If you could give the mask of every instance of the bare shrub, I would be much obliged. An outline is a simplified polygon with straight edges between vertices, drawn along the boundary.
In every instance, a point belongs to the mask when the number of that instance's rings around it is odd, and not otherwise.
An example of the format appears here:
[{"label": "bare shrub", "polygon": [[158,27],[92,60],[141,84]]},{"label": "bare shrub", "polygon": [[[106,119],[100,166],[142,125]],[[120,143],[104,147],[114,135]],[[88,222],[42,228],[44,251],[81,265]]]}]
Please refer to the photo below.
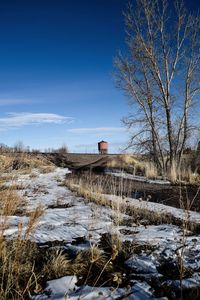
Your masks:
[{"label": "bare shrub", "polygon": [[55,151],[61,154],[65,154],[69,152],[69,149],[68,148],[65,144],[63,145],[59,148],[56,150]]}]

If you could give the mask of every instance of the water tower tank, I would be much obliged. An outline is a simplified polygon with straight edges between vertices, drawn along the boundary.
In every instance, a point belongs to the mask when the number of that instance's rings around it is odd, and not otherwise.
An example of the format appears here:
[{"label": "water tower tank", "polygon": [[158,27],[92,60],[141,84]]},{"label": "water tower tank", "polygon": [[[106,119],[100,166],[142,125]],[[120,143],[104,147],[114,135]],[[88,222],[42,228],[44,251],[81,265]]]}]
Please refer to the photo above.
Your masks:
[{"label": "water tower tank", "polygon": [[107,154],[108,152],[108,143],[107,142],[102,140],[102,142],[101,140],[98,144],[98,148],[99,154]]}]

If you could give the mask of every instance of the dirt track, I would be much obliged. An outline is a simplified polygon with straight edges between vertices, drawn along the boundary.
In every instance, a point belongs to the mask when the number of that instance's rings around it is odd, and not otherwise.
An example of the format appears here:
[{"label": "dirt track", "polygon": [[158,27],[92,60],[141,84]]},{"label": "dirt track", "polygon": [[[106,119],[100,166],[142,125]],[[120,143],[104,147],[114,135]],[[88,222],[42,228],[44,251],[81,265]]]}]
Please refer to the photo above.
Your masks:
[{"label": "dirt track", "polygon": [[98,167],[102,167],[106,165],[106,163],[110,157],[115,157],[118,155],[116,154],[109,154],[105,155],[93,154],[88,154],[68,153],[63,153],[65,154],[59,153],[43,153],[43,155],[56,165],[60,167],[67,167],[76,170],[82,168],[93,169],[91,168]]}]

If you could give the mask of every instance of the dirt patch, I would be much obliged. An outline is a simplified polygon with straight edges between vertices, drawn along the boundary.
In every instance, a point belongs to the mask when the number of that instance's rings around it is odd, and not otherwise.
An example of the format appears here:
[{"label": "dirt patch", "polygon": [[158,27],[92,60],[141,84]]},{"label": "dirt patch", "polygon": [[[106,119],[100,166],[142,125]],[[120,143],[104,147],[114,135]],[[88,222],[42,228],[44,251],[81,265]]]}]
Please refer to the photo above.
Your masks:
[{"label": "dirt patch", "polygon": [[60,209],[73,207],[74,206],[70,203],[54,203],[56,204],[49,205],[48,208],[55,209],[59,209],[60,207]]},{"label": "dirt patch", "polygon": [[66,167],[70,168],[74,170],[82,168],[86,168],[91,169],[93,168],[93,163],[95,166],[99,166],[102,162],[107,162],[109,156],[110,157],[114,157],[117,155],[108,155],[90,154],[86,154],[66,153],[64,154],[60,153],[43,153],[44,156],[50,161],[54,164],[59,167]]}]

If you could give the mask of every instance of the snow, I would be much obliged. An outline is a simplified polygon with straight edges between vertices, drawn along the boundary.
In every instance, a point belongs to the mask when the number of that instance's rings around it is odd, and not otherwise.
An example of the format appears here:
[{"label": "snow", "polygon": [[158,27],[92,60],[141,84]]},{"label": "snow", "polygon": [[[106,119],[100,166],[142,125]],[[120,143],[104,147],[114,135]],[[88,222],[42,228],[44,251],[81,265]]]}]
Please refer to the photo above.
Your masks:
[{"label": "snow", "polygon": [[147,210],[147,211],[156,213],[161,214],[168,214],[180,220],[189,220],[189,221],[200,225],[200,213],[192,211],[186,211],[186,210],[173,207],[158,203],[150,202],[147,201],[130,198],[123,198],[119,196],[111,195],[105,195],[106,198],[114,202],[125,204],[132,208],[141,209]]},{"label": "snow", "polygon": [[[161,298],[156,298],[152,297],[152,294],[150,290],[151,287],[146,283],[142,283],[135,281],[132,288],[119,288],[99,287],[83,286],[79,288],[76,285],[76,276],[67,276],[56,280],[48,281],[44,294],[32,297],[31,300],[83,300],[81,299],[88,300],[98,300],[103,299],[110,300],[119,299],[134,300],[166,300],[168,299],[163,297]],[[45,291],[47,294],[49,295],[45,295]]]},{"label": "snow", "polygon": [[102,214],[102,211],[98,210],[96,206],[92,203],[85,206],[83,199],[74,199],[74,206],[70,207],[66,209],[46,209],[44,214],[40,219],[36,228],[32,235],[32,239],[37,242],[42,243],[55,240],[60,241],[71,242],[75,239],[81,237],[87,237],[91,236],[92,240],[98,241],[102,233],[110,231],[113,226],[111,217],[109,217],[108,213]]},{"label": "snow", "polygon": [[55,171],[47,173],[39,173],[38,169],[33,171],[36,176],[32,177],[31,174],[22,175],[17,179],[16,183],[22,185],[23,189],[19,191],[20,195],[25,196],[28,202],[27,210],[34,210],[37,206],[41,204],[46,207],[50,205],[54,204],[65,199],[70,204],[73,199],[71,193],[65,187],[59,186],[60,182],[64,179],[66,174],[70,172],[68,169],[56,168]]},{"label": "snow", "polygon": [[[72,299],[119,299],[127,299],[140,300],[167,299],[165,298],[154,298],[151,290],[151,286],[147,284],[148,278],[155,276],[163,276],[158,272],[158,268],[163,260],[174,259],[172,260],[177,261],[179,253],[177,249],[184,245],[183,265],[188,269],[193,270],[193,274],[188,278],[184,278],[183,283],[183,287],[193,287],[200,284],[200,277],[199,273],[200,267],[200,235],[194,235],[186,236],[183,242],[183,231],[177,226],[171,224],[153,225],[136,225],[132,217],[114,211],[110,208],[87,202],[83,198],[78,197],[64,186],[59,185],[65,180],[65,175],[69,172],[67,169],[57,168],[53,172],[42,174],[38,171],[34,169],[34,176],[27,174],[18,176],[15,183],[22,185],[23,189],[17,191],[26,199],[27,204],[26,209],[30,212],[34,210],[39,204],[44,208],[44,212],[39,219],[30,237],[31,240],[40,243],[45,243],[51,241],[63,241],[67,250],[75,254],[81,250],[87,249],[93,243],[98,243],[103,233],[110,232],[117,232],[122,241],[127,241],[132,243],[146,246],[150,245],[153,248],[148,253],[144,251],[139,254],[134,254],[125,262],[134,272],[144,277],[144,282],[134,281],[133,286],[128,289],[124,288],[115,288],[114,290],[107,287],[76,286],[77,280],[75,276],[68,276],[47,282],[46,294],[34,296],[31,299],[38,300],[42,300],[53,299],[57,300]],[[146,209],[151,213],[168,214],[180,220],[184,220],[188,216],[184,210],[175,208],[161,204],[144,201],[130,198],[123,198],[111,195],[103,195],[108,199],[114,202],[122,203],[136,209]],[[26,216],[11,216],[8,218],[4,235],[10,238],[17,236],[19,223],[23,224],[22,229],[25,234],[30,217]],[[200,225],[200,214],[195,212],[189,212],[189,220]],[[178,288],[180,284],[180,280],[169,280],[164,283]],[[119,219],[128,219],[127,226],[115,225],[114,221]],[[82,238],[86,242],[75,246],[71,243],[78,238]],[[3,222],[3,216],[1,216],[0,222]],[[52,295],[47,295],[50,290]]]},{"label": "snow", "polygon": [[134,175],[124,172],[115,172],[107,170],[106,169],[106,174],[108,174],[112,175],[116,177],[120,177],[126,179],[128,179],[141,182],[145,182],[151,184],[169,185],[171,184],[170,181],[167,180],[149,179],[147,177]]},{"label": "snow", "polygon": [[[194,288],[198,285],[200,285],[200,278],[199,273],[194,273],[192,277],[185,279],[183,279],[181,285],[182,283],[182,287],[183,289],[190,288]],[[174,281],[168,281],[168,284],[172,285],[170,286],[180,287],[180,280],[176,280]]]},{"label": "snow", "polygon": [[[183,286],[186,288],[191,288],[200,284],[200,274],[198,273],[200,269],[200,236],[192,236],[186,237],[183,243],[182,231],[176,226],[170,225],[151,225],[145,227],[139,226],[136,233],[127,237],[124,235],[123,239],[126,240],[126,237],[129,241],[133,241],[136,245],[137,243],[146,245],[148,244],[153,248],[150,254],[142,253],[141,255],[133,254],[126,262],[127,265],[132,268],[134,272],[141,275],[145,278],[150,278],[156,276],[161,276],[157,270],[158,267],[165,261],[171,261],[178,262],[180,258],[180,253],[176,250],[183,246],[183,250],[182,257],[184,267],[188,270],[192,270],[194,273],[191,278],[187,278],[183,280]],[[176,280],[169,280],[166,285],[173,286],[180,286],[180,279]]]},{"label": "snow", "polygon": [[[113,230],[113,220],[114,214],[111,209],[105,208],[101,208],[93,203],[85,203],[84,199],[76,196],[65,187],[59,184],[65,179],[65,175],[69,172],[68,169],[57,168],[56,170],[50,173],[40,174],[37,170],[33,171],[38,175],[33,177],[28,174],[19,176],[19,177],[15,183],[23,185],[24,189],[17,191],[27,200],[27,211],[33,211],[38,205],[42,205],[44,208],[44,213],[39,219],[35,228],[31,235],[31,240],[41,244],[49,241],[64,241],[70,243],[75,239],[81,237],[90,237],[91,240],[96,242],[100,239],[101,234]],[[17,234],[19,222],[23,224],[22,232],[26,232],[29,218],[24,216],[10,216],[8,219],[8,227],[4,233],[7,236],[12,237]],[[61,203],[61,208],[48,208],[53,205],[59,206]],[[63,204],[67,204],[67,208],[62,208]]]},{"label": "snow", "polygon": [[145,244],[147,243],[153,245],[157,245],[160,243],[173,241],[182,234],[180,228],[174,225],[169,224],[163,224],[161,225],[153,225],[143,226],[141,225],[136,228],[135,229],[134,237],[134,241],[140,242],[141,244]]},{"label": "snow", "polygon": [[131,268],[138,273],[153,274],[158,274],[158,272],[154,263],[151,258],[146,255],[140,256],[136,254],[135,254],[125,262]]},{"label": "snow", "polygon": [[[31,237],[35,241],[39,243],[56,240],[70,242],[78,237],[86,237],[90,236],[94,241],[98,241],[102,233],[115,230],[113,223],[113,218],[118,218],[117,212],[113,212],[111,208],[99,206],[93,203],[86,203],[83,198],[76,196],[64,186],[59,185],[65,179],[65,175],[69,173],[68,169],[60,168],[56,168],[53,172],[41,174],[36,170],[33,172],[38,175],[33,177],[28,174],[19,176],[16,183],[22,185],[24,189],[17,191],[27,200],[27,211],[33,211],[38,205],[42,205],[45,209],[43,214],[39,219],[36,227]],[[188,216],[184,210],[175,208],[162,204],[129,198],[122,199],[122,197],[110,195],[103,195],[108,199],[114,202],[122,203],[133,208],[142,209],[161,214],[168,214],[178,219],[183,220]],[[166,225],[148,227],[145,231],[144,226],[140,227],[136,227],[140,234],[135,233],[133,227],[129,228],[133,233],[136,238],[139,235],[140,242],[148,243],[155,244],[161,239],[166,240],[173,239],[181,232],[176,226]],[[17,227],[19,223],[23,223],[23,230],[25,231],[29,218],[25,216],[10,216],[8,222],[8,227],[5,231],[5,235],[11,236],[17,232]],[[189,212],[189,220],[200,225],[200,214],[196,212]],[[132,237],[126,234],[126,240]],[[121,214],[120,219],[125,217]],[[53,204],[56,208],[51,208]],[[67,205],[63,209],[62,205]]]},{"label": "snow", "polygon": [[31,299],[34,300],[67,300],[67,294],[71,291],[73,291],[76,287],[75,283],[76,285],[77,280],[76,276],[66,276],[61,278],[53,280],[47,282],[47,286],[44,293],[42,295],[32,296]]}]

